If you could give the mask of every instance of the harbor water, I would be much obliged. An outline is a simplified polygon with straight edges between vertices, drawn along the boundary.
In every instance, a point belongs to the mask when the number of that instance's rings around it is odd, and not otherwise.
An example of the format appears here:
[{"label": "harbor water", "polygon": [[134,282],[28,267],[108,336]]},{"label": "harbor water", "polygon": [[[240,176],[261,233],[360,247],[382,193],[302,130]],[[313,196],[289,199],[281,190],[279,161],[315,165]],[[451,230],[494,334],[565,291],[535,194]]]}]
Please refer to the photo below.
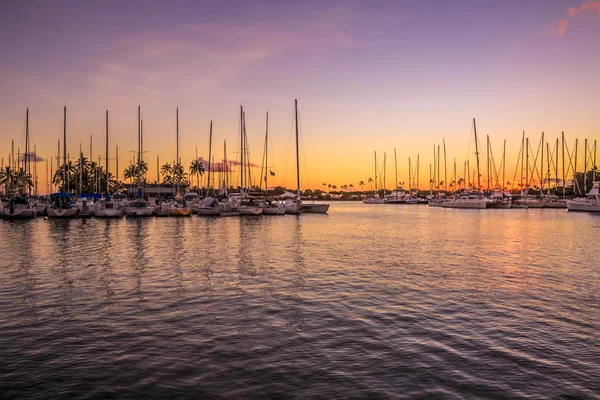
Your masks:
[{"label": "harbor water", "polygon": [[355,202],[333,202],[328,214],[219,218],[178,218],[0,221],[0,398],[253,398],[600,398],[600,215],[548,209],[491,210],[461,210],[412,205],[366,205]]}]

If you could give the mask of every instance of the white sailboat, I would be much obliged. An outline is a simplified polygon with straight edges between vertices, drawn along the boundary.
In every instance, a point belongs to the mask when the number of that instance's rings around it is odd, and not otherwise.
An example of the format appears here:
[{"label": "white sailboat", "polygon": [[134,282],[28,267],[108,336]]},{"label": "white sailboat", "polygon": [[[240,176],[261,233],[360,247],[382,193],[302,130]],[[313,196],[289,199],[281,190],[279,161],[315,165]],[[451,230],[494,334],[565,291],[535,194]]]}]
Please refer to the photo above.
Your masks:
[{"label": "white sailboat", "polygon": [[155,209],[142,197],[141,182],[141,133],[141,109],[138,104],[138,157],[137,176],[138,198],[129,202],[124,208],[124,214],[129,217],[147,217],[151,216],[155,213]]},{"label": "white sailboat", "polygon": [[448,208],[473,209],[485,209],[487,205],[487,200],[481,196],[481,188],[479,164],[479,156],[477,135],[475,118],[473,118],[473,125],[474,129],[476,153],[477,167],[477,180],[478,182],[477,193],[466,193],[456,194],[451,200],[441,203],[439,207]]},{"label": "white sailboat", "polygon": [[109,194],[109,162],[108,127],[108,109],[106,112],[106,154],[105,152],[106,160],[106,190],[105,197],[95,203],[93,213],[95,217],[104,218],[118,218],[123,216],[123,210],[119,207],[117,202],[112,199]]},{"label": "white sailboat", "polygon": [[64,112],[63,116],[64,120],[63,127],[63,169],[62,192],[53,194],[51,197],[51,202],[50,207],[47,208],[47,213],[49,218],[73,218],[77,216],[79,210],[71,203],[70,197],[70,193],[67,193],[69,176],[67,161],[66,128],[66,106],[64,106]]},{"label": "white sailboat", "polygon": [[[12,197],[6,207],[2,207],[1,214],[5,219],[30,219],[36,217],[36,208],[29,203],[30,194],[30,188],[27,181],[29,178],[30,158],[29,143],[29,111],[27,108],[26,113],[26,145],[24,157],[24,165],[25,173],[23,177],[23,181],[21,183],[23,192],[26,187],[29,194],[26,198],[24,191],[22,197]],[[13,160],[14,158],[14,152],[13,154]]]},{"label": "white sailboat", "polygon": [[[177,189],[177,195],[173,204],[172,202],[169,211],[169,216],[179,217],[180,216],[192,216],[192,210],[187,204],[184,198],[179,194],[179,187],[180,179],[178,176]],[[178,107],[176,110],[176,165],[179,166],[181,165],[181,161],[179,157],[179,130]],[[212,129],[212,122],[211,124],[211,131]]]},{"label": "white sailboat", "polygon": [[[296,149],[297,183],[297,198],[295,204],[292,205],[291,209],[293,213],[300,208],[298,212],[309,213],[319,213],[323,214],[328,212],[329,204],[319,203],[303,203],[300,197],[300,176],[299,153],[299,147],[298,110],[297,99],[295,99],[295,127]],[[289,211],[286,207],[286,213]]]},{"label": "white sailboat", "polygon": [[571,200],[567,200],[567,207],[569,211],[581,211],[596,212],[600,212],[600,181],[595,181],[592,188],[588,194],[586,198],[578,198]]},{"label": "white sailboat", "polygon": [[264,200],[262,204],[263,210],[263,214],[268,215],[284,215],[286,210],[285,205],[272,198],[268,198],[268,178],[270,171],[268,165],[268,130],[269,126],[268,119],[268,110],[266,116],[266,126],[264,156],[264,164],[263,162],[265,189],[265,196]]}]

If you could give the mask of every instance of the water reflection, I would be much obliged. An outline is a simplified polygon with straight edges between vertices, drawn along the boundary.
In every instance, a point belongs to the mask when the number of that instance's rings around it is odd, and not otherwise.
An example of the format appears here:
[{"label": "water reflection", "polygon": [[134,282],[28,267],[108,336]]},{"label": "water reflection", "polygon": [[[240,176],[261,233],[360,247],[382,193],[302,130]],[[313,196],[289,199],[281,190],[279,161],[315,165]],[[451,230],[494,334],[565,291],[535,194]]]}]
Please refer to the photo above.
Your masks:
[{"label": "water reflection", "polygon": [[57,292],[59,297],[56,302],[55,316],[58,318],[66,318],[72,304],[73,288],[74,281],[71,277],[71,265],[73,262],[71,255],[73,251],[78,251],[77,247],[74,247],[72,242],[77,236],[74,239],[71,235],[72,225],[80,221],[53,219],[49,219],[49,234],[52,242],[52,246],[57,256],[57,262],[52,269],[57,279]]},{"label": "water reflection", "polygon": [[134,291],[138,300],[136,306],[141,312],[146,308],[143,289],[143,277],[146,271],[148,261],[147,254],[152,252],[147,247],[148,224],[151,222],[144,218],[136,218],[131,221],[125,221],[133,225],[133,232],[127,238],[131,241],[133,253],[131,259],[131,266],[135,280],[135,284]]},{"label": "water reflection", "polygon": [[292,247],[294,259],[292,280],[291,283],[291,303],[292,315],[291,320],[288,324],[288,329],[293,332],[302,330],[304,326],[304,318],[303,305],[304,301],[302,296],[305,286],[305,280],[306,270],[305,261],[303,253],[303,249],[305,245],[302,234],[302,219],[297,216],[293,227]]}]

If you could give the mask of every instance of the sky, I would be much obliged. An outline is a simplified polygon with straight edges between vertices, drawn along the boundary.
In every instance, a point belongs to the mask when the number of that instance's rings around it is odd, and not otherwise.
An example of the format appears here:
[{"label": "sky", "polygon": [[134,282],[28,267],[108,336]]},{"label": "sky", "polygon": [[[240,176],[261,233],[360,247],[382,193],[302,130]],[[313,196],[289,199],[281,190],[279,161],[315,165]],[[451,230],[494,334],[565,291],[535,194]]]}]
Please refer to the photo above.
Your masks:
[{"label": "sky", "polygon": [[[150,180],[155,179],[157,155],[161,164],[175,160],[176,112],[179,108],[180,155],[186,166],[197,156],[208,157],[209,127],[213,120],[213,156],[223,159],[223,141],[227,141],[227,159],[233,159],[239,151],[239,106],[244,105],[251,161],[261,165],[265,133],[265,113],[269,111],[269,168],[276,174],[268,184],[295,187],[294,98],[299,100],[301,187],[316,189],[326,183],[341,187],[374,177],[374,151],[381,169],[386,152],[388,189],[394,188],[394,148],[398,166],[398,181],[408,182],[408,157],[414,165],[419,154],[421,188],[427,187],[434,146],[446,144],[449,172],[455,158],[460,168],[468,157],[474,164],[473,117],[483,145],[488,134],[497,166],[502,156],[503,140],[507,140],[507,176],[513,176],[524,130],[535,148],[542,132],[553,141],[564,131],[570,150],[579,138],[579,166],[583,164],[583,139],[600,140],[600,2],[579,0],[459,1],[190,1],[101,1],[0,1],[0,154],[6,166],[13,138],[17,148],[25,148],[25,109],[29,107],[31,140],[43,160],[56,157],[57,141],[62,139],[62,107],[67,106],[68,154],[76,158],[81,144],[87,158],[92,134],[94,159],[104,153],[105,111],[109,109],[110,170],[115,172],[115,148],[118,144],[120,176],[137,148],[137,108],[140,104],[144,127],[144,157],[150,166]],[[40,188],[45,187],[45,160],[38,165]]]}]

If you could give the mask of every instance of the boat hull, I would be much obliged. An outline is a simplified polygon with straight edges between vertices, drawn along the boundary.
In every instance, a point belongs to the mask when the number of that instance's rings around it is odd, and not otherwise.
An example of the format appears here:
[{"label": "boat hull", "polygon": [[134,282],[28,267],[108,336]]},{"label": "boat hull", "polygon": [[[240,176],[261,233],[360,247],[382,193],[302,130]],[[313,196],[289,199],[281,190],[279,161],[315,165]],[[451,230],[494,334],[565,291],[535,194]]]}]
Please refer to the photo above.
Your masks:
[{"label": "boat hull", "polygon": [[263,214],[268,215],[284,215],[285,213],[285,207],[281,206],[283,207],[265,207],[263,210]]},{"label": "boat hull", "polygon": [[600,203],[596,203],[586,202],[573,200],[569,200],[565,203],[567,203],[567,207],[568,211],[574,211],[595,212],[600,212]]},{"label": "boat hull", "polygon": [[154,212],[154,209],[150,207],[144,208],[146,207],[125,207],[124,212],[124,214],[128,217],[148,217],[153,216]]},{"label": "boat hull", "polygon": [[362,201],[365,204],[385,204],[385,200],[383,199],[366,199]]},{"label": "boat hull", "polygon": [[264,212],[262,207],[256,207],[252,206],[248,207],[241,206],[243,207],[237,207],[237,211],[241,213],[241,215],[248,215],[253,216],[260,215]]},{"label": "boat hull", "polygon": [[98,209],[94,211],[94,216],[98,218],[119,218],[123,216],[123,211],[119,209]]},{"label": "boat hull", "polygon": [[24,208],[26,209],[22,209],[16,208],[11,214],[9,207],[5,207],[2,212],[2,215],[4,219],[31,219],[36,217],[36,212],[34,209]]},{"label": "boat hull", "polygon": [[495,209],[510,209],[511,207],[511,203],[509,202],[488,202],[486,206],[486,208]]},{"label": "boat hull", "polygon": [[329,204],[302,204],[302,208],[301,208],[303,213],[327,213],[329,208]]},{"label": "boat hull", "polygon": [[544,204],[544,208],[567,208],[567,202],[564,200],[558,200],[556,201],[545,201]]},{"label": "boat hull", "polygon": [[199,216],[219,216],[221,211],[221,207],[199,207],[195,209],[197,210],[196,211]]},{"label": "boat hull", "polygon": [[442,204],[441,207],[446,208],[472,209],[485,209],[487,205],[485,198],[480,200],[460,201],[449,201]]},{"label": "boat hull", "polygon": [[173,208],[169,210],[169,216],[178,217],[182,217],[191,216],[191,208]]},{"label": "boat hull", "polygon": [[47,209],[47,213],[49,218],[72,218],[76,217],[78,213],[78,209],[76,208],[66,208],[68,209],[52,208],[52,207]]}]

